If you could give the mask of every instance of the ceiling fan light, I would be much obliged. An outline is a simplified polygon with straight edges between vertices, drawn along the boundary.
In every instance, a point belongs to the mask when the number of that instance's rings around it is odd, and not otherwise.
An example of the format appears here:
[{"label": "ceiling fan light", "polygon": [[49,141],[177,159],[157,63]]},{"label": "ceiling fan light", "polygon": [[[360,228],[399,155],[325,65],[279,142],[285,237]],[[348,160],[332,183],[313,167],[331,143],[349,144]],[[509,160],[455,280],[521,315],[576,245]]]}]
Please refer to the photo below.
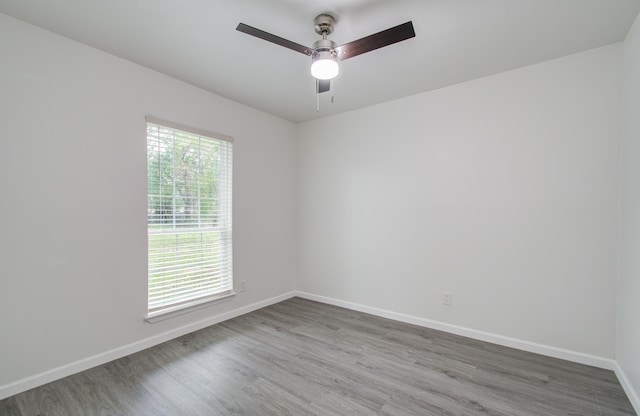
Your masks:
[{"label": "ceiling fan light", "polygon": [[330,51],[320,51],[313,57],[313,61],[311,67],[311,73],[315,78],[325,80],[331,79],[337,76],[339,72],[339,66],[336,59],[335,55]]}]

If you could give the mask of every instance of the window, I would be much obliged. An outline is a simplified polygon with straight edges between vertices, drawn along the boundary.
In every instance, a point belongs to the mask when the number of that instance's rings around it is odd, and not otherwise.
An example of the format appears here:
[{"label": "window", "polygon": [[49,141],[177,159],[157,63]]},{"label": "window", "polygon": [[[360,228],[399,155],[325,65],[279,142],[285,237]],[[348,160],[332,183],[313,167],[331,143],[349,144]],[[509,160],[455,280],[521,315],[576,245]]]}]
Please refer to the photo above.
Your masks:
[{"label": "window", "polygon": [[147,116],[148,218],[148,319],[176,311],[201,305],[231,295],[233,286],[232,273],[232,138],[202,131]]}]

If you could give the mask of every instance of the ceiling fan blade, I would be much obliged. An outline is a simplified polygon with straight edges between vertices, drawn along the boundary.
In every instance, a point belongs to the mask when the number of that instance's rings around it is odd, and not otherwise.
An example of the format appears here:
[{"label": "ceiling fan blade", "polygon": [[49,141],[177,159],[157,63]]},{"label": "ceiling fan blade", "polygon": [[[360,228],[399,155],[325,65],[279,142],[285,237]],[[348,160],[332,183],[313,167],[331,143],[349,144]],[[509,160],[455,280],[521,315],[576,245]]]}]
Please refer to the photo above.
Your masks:
[{"label": "ceiling fan blade", "polygon": [[402,41],[415,37],[415,33],[412,22],[408,22],[345,44],[337,47],[335,50],[341,60],[348,59],[358,55]]},{"label": "ceiling fan blade", "polygon": [[331,84],[331,80],[325,80],[317,79],[317,93],[329,92]]},{"label": "ceiling fan blade", "polygon": [[288,40],[272,34],[242,23],[239,23],[236,30],[259,38],[290,49],[310,56],[314,52],[312,48],[307,47]]}]

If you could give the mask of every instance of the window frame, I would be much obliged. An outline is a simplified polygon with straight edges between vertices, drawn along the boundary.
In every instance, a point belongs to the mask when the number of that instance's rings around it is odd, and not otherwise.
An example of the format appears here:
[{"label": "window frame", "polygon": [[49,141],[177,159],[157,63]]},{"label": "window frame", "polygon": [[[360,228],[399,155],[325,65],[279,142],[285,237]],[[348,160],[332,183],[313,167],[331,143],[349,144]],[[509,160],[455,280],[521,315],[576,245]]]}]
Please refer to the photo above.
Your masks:
[{"label": "window frame", "polygon": [[[157,232],[151,232],[149,216],[150,199],[149,179],[147,179],[147,293],[146,299],[147,313],[144,319],[148,322],[153,323],[192,311],[230,300],[236,294],[234,290],[233,267],[233,217],[232,213],[233,201],[232,193],[233,175],[233,137],[192,127],[148,115],[145,116],[146,124],[146,143],[148,148],[150,143],[149,138],[149,125],[156,125],[161,128],[183,133],[203,139],[224,142],[225,152],[228,158],[221,169],[217,184],[223,184],[225,192],[220,192],[222,200],[220,209],[224,211],[222,215],[228,219],[223,226],[219,224],[205,227],[186,227],[177,232],[170,232],[171,228]],[[222,280],[227,282],[219,292],[206,294],[195,293],[191,298],[157,307],[151,308],[151,300],[150,249],[150,234],[159,234],[178,235],[187,231],[191,231],[195,233],[220,232],[224,247],[220,249],[227,254],[225,260],[228,273],[223,276]],[[147,174],[150,166],[150,161],[147,154]],[[177,195],[174,189],[170,198],[174,199]],[[178,230],[174,225],[174,230]],[[224,236],[226,232],[228,236]]]}]

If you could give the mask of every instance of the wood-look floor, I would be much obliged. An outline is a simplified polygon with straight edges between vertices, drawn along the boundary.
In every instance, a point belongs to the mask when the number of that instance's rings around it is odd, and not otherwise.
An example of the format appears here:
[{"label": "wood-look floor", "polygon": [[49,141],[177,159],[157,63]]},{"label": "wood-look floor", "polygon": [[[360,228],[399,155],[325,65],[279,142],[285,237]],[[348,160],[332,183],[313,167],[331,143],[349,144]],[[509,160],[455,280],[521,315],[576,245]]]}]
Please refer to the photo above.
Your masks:
[{"label": "wood-look floor", "polygon": [[486,343],[298,298],[294,298],[173,340],[149,349],[0,401],[1,415],[269,415],[464,415],[545,416],[562,415],[599,416],[636,415],[613,372]]}]

